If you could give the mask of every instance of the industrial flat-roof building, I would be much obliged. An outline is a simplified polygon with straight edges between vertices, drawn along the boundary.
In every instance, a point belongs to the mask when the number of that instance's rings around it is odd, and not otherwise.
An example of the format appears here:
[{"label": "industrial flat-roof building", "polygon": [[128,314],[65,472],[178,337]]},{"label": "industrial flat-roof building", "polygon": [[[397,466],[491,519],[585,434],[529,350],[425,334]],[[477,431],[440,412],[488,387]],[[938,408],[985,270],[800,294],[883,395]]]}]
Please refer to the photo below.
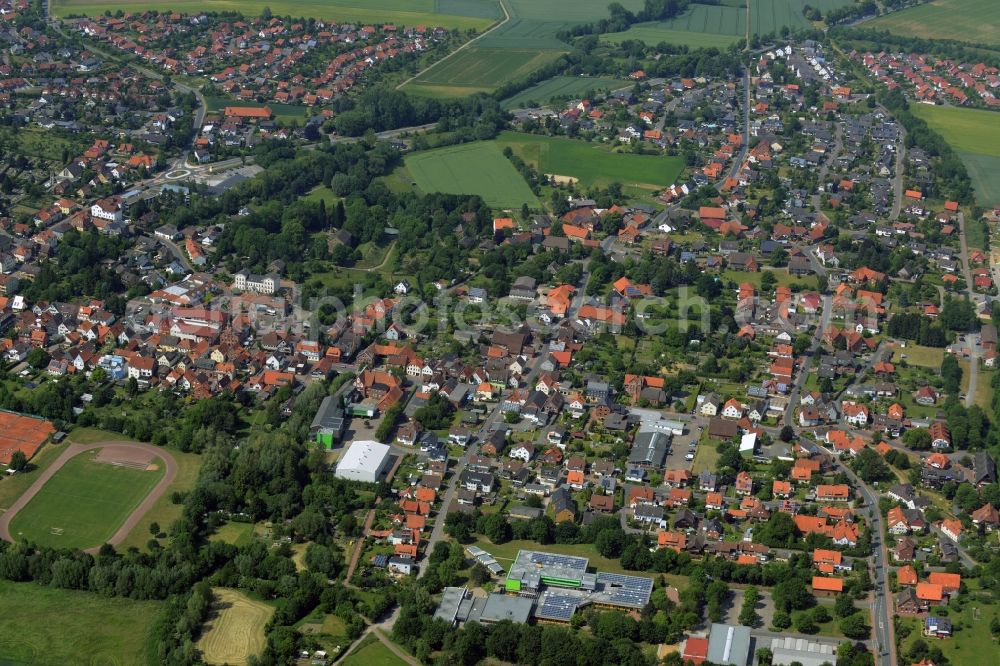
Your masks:
[{"label": "industrial flat-roof building", "polygon": [[[587,573],[588,558],[526,550],[520,550],[507,575],[503,588],[506,593],[494,593],[487,597],[474,597],[463,588],[446,588],[434,617],[456,624],[469,621],[495,622],[507,619],[524,622],[531,616],[544,621],[568,622],[578,608],[592,604],[602,607],[629,610],[641,610],[649,601],[653,587],[652,578],[608,573]],[[484,558],[492,558],[488,553],[475,547],[468,547],[467,552],[481,563]]]},{"label": "industrial flat-roof building", "polygon": [[388,468],[390,447],[384,444],[369,440],[359,440],[352,443],[344,453],[336,468],[335,476],[342,479],[374,483],[378,481]]},{"label": "industrial flat-roof building", "polygon": [[836,663],[837,658],[836,651],[836,645],[829,643],[823,643],[802,638],[796,638],[788,635],[782,638],[773,638],[770,643],[773,656],[772,662],[773,666],[788,666],[796,661],[803,666],[821,666],[825,663]]},{"label": "industrial flat-roof building", "polygon": [[509,620],[513,622],[526,623],[530,617],[534,603],[532,599],[496,593],[483,597],[474,597],[467,588],[447,587],[443,591],[442,599],[434,615],[434,619],[441,619],[454,625],[467,622],[477,622],[486,624]]},{"label": "industrial flat-roof building", "polygon": [[323,400],[315,415],[310,428],[310,432],[315,438],[316,443],[330,450],[337,441],[342,437],[345,424],[345,417],[344,410],[340,405],[336,396],[327,396]]},{"label": "industrial flat-roof building", "polygon": [[713,623],[710,630],[709,638],[708,661],[719,666],[748,666],[752,661],[750,628],[744,626]]},{"label": "industrial flat-roof building", "polygon": [[578,608],[591,604],[628,610],[640,610],[648,603],[653,587],[653,580],[644,577],[605,573],[588,573],[588,558],[526,550],[521,550],[507,574],[505,590],[509,593],[524,597],[537,599],[533,615],[542,620],[568,622]]}]

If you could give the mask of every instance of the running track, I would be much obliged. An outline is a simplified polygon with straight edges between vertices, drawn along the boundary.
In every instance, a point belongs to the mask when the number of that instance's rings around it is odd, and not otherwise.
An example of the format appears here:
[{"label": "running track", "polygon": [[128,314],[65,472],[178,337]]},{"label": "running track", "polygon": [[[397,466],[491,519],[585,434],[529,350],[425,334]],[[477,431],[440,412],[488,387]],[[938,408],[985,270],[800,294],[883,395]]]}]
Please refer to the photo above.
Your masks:
[{"label": "running track", "polygon": [[[176,476],[177,464],[171,455],[162,447],[127,441],[106,441],[90,444],[82,444],[76,443],[68,445],[66,449],[0,517],[0,538],[9,541],[14,541],[9,530],[11,520],[41,489],[49,479],[71,459],[84,452],[111,445],[130,448],[150,453],[163,461],[165,469],[164,476],[110,538],[107,543],[115,545],[123,541],[153,505],[166,491]],[[93,554],[99,551],[100,545],[84,551]]]}]

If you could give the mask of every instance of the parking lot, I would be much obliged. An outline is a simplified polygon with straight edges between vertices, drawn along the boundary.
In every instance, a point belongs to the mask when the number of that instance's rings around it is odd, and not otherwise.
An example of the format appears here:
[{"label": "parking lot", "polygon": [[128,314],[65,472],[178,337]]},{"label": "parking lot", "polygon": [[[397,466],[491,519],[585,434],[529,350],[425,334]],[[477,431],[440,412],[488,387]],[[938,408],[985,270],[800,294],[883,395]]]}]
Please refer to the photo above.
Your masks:
[{"label": "parking lot", "polygon": [[665,464],[665,469],[690,469],[693,463],[693,455],[691,460],[686,459],[688,455],[695,452],[690,446],[697,443],[701,432],[698,428],[698,424],[691,423],[683,435],[673,437],[670,449]]}]

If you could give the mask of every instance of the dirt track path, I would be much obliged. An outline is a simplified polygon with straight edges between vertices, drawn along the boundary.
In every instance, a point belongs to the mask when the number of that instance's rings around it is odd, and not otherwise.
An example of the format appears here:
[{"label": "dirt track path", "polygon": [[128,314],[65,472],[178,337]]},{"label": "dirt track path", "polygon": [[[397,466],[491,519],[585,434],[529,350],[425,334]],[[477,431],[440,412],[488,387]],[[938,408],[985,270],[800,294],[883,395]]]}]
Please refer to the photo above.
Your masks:
[{"label": "dirt track path", "polygon": [[[165,469],[164,476],[110,538],[107,543],[115,545],[123,541],[153,505],[166,491],[176,476],[177,464],[173,457],[162,447],[147,444],[125,441],[106,441],[92,444],[69,444],[63,452],[0,517],[0,538],[13,542],[9,527],[13,518],[41,489],[49,479],[71,459],[84,452],[112,445],[144,451],[152,454],[163,461]],[[84,551],[90,553],[96,553],[101,546],[97,546]]]}]

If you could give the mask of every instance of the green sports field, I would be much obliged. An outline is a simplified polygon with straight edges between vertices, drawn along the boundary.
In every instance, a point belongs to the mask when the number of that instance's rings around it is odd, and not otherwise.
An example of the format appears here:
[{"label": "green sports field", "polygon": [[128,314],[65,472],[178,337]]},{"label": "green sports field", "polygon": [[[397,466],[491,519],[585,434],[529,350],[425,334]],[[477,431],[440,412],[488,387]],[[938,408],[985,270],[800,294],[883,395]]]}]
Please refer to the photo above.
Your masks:
[{"label": "green sports field", "polygon": [[125,598],[110,599],[88,592],[51,588],[33,583],[15,583],[0,580],[0,664],[44,666],[60,666],[64,664],[107,664],[117,666],[138,666],[154,663],[155,647],[149,645],[151,628],[162,604],[154,601],[136,601]]},{"label": "green sports field", "polygon": [[988,45],[992,48],[1000,47],[1000,3],[995,0],[933,0],[932,2],[911,7],[897,12],[893,12],[864,23],[862,27],[888,31],[895,34],[930,39],[951,39]]},{"label": "green sports field", "polygon": [[914,114],[923,119],[956,150],[968,169],[975,190],[978,203],[985,206],[1000,205],[1000,113],[990,111],[952,107],[934,106],[923,104],[912,104],[911,108]]},{"label": "green sports field", "polygon": [[159,469],[152,471],[139,470],[94,462],[94,452],[85,452],[69,460],[13,518],[10,527],[11,535],[20,540],[29,540],[44,546],[72,548],[87,548],[101,545],[111,536],[153,488],[163,475],[162,463]]},{"label": "green sports field", "polygon": [[520,108],[537,104],[543,104],[555,98],[577,97],[585,94],[589,91],[604,92],[628,86],[628,82],[624,80],[599,77],[557,76],[541,82],[503,101],[502,105],[504,109]]},{"label": "green sports field", "polygon": [[613,182],[618,182],[625,186],[647,190],[655,190],[674,183],[683,169],[683,158],[612,152],[605,145],[568,139],[504,131],[496,140],[500,148],[510,147],[514,153],[546,174],[575,177],[584,186],[598,185],[605,186]]},{"label": "green sports field", "polygon": [[454,194],[478,194],[491,206],[514,208],[526,203],[531,207],[539,207],[539,202],[525,181],[497,146],[495,142],[477,142],[406,155],[405,164],[420,189],[426,192],[440,192]]},{"label": "green sports field", "polygon": [[422,24],[437,27],[483,30],[501,16],[496,0],[303,0],[295,2],[288,0],[153,0],[146,2],[131,0],[51,0],[53,16],[102,14],[106,11],[115,12],[119,10],[131,12],[155,9],[185,12],[214,11],[238,11],[248,15],[257,15],[266,7],[270,8],[275,16],[310,17],[368,23],[394,23],[404,25]]}]

